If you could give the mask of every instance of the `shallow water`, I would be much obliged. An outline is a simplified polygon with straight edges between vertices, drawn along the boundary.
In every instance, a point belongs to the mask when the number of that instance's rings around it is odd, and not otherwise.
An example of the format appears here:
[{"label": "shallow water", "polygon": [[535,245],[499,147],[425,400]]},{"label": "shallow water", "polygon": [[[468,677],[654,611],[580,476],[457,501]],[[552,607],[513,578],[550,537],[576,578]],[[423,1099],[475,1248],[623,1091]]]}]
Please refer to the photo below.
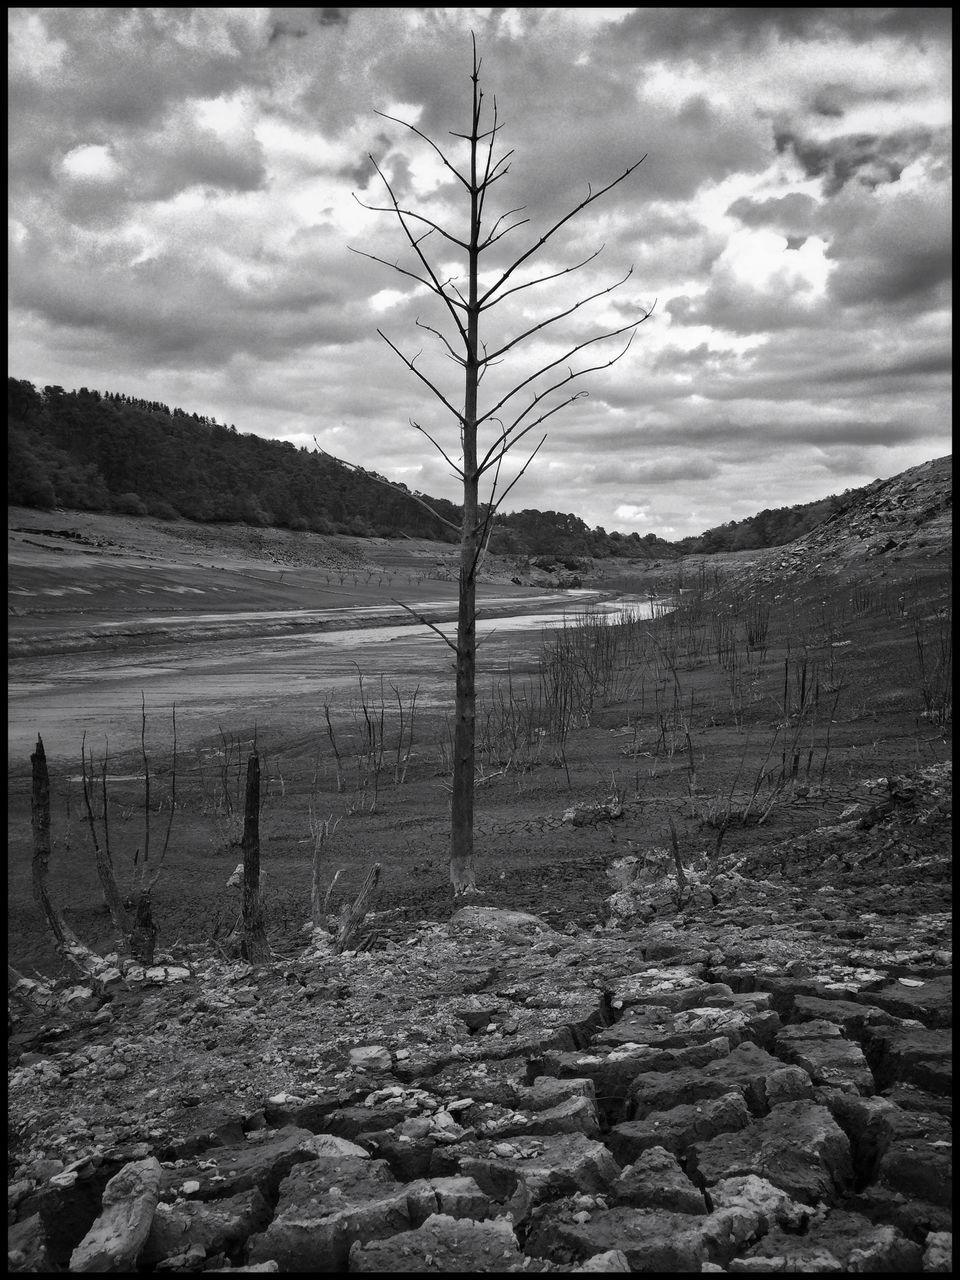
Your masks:
[{"label": "shallow water", "polygon": [[[417,708],[450,704],[453,690],[453,651],[436,633],[413,622],[230,640],[214,639],[179,645],[166,641],[144,653],[133,648],[12,659],[8,667],[8,752],[11,765],[26,763],[40,734],[48,758],[78,761],[84,732],[88,751],[113,755],[140,749],[141,695],[147,710],[147,750],[167,751],[172,743],[171,710],[175,705],[179,748],[185,749],[202,737],[245,732],[254,726],[289,737],[324,728],[324,704],[342,711],[357,701],[360,675],[368,692],[379,698],[382,677],[385,704],[395,706],[398,693],[406,703],[417,689]],[[478,688],[506,672],[535,671],[544,632],[599,614],[615,620],[652,616],[653,602],[643,597],[587,605],[582,598],[572,608],[485,619],[478,618]],[[456,622],[437,623],[438,630],[453,638]],[[415,605],[419,612],[428,613],[436,601]],[[177,618],[176,622],[189,626],[195,619]]]}]

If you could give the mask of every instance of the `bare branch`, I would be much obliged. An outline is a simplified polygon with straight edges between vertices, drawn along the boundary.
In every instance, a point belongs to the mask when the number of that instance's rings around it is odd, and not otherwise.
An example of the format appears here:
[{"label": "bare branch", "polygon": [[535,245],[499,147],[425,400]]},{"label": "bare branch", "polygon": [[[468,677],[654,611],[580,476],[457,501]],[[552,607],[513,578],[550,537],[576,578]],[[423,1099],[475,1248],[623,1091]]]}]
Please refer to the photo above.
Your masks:
[{"label": "bare branch", "polygon": [[491,492],[490,511],[491,516],[496,512],[511,490],[519,481],[548,437],[544,434],[518,473],[499,497],[495,499],[495,483],[494,488]]},{"label": "bare branch", "polygon": [[556,314],[537,324],[515,337],[490,355],[488,359],[496,359],[527,338],[556,322],[572,314],[586,304],[610,293],[621,287],[632,274],[632,267],[622,279],[611,285],[581,299],[566,310]]},{"label": "bare branch", "polygon": [[434,334],[439,339],[446,349],[451,358],[462,367],[466,364],[466,360],[455,351],[446,337],[442,332],[434,327],[422,322],[418,316],[415,322],[417,327]]},{"label": "bare branch", "polygon": [[411,420],[411,424],[413,428],[425,437],[441,455],[450,467],[455,477],[462,480],[464,475],[463,469],[456,464],[449,456],[442,446],[419,424],[415,421]]},{"label": "bare branch", "polygon": [[411,123],[400,118],[395,117],[383,112],[378,111],[374,113],[385,119],[399,124],[408,129],[427,143],[433,150],[447,169],[469,190],[469,182],[458,170],[451,165],[441,148],[430,138]]},{"label": "bare branch", "polygon": [[[576,271],[587,265],[602,253],[604,246],[601,247],[580,262],[552,273],[515,286],[505,291],[490,303],[483,307],[483,310],[489,310],[514,293],[545,283]],[[628,274],[627,278],[632,272],[632,267]]]},{"label": "bare branch", "polygon": [[[544,374],[564,363],[586,347],[635,329],[650,316],[652,309],[640,318],[616,330],[604,332],[575,345],[563,354],[524,379],[505,394],[497,404],[493,406],[489,412],[478,418],[478,424],[491,418],[514,396]],[[572,379],[568,377],[536,396],[527,412],[546,395]],[[578,377],[589,372],[608,367],[607,362],[583,370],[571,376]],[[629,348],[629,342],[620,356]]]},{"label": "bare branch", "polygon": [[449,304],[456,305],[446,294],[441,287],[394,262],[389,261],[376,255],[355,248],[347,245],[349,251],[384,265],[402,275],[414,280],[440,297]]},{"label": "bare branch", "polygon": [[355,472],[362,471],[367,477],[417,503],[426,510],[443,525],[459,535],[460,531],[458,526],[439,514],[431,505],[414,493],[374,473],[369,472],[358,466],[332,454],[322,448],[314,435],[313,439],[318,454],[340,464]]},{"label": "bare branch", "polygon": [[396,604],[410,614],[420,623],[436,633],[444,643],[456,653],[457,651],[457,645],[436,625],[416,610],[399,600],[392,599],[392,603]]},{"label": "bare branch", "polygon": [[425,216],[413,211],[403,208],[398,205],[394,207],[374,206],[363,201],[353,193],[354,198],[360,206],[372,212],[393,213],[415,219],[427,225],[431,230],[437,232],[446,239],[464,251],[468,250],[469,246],[448,232],[441,226]]},{"label": "bare branch", "polygon": [[585,208],[597,200],[632,174],[646,158],[645,154],[621,174],[594,192],[590,187],[588,196],[559,220],[533,245],[518,258],[480,298],[481,307],[487,302],[526,260],[541,249],[557,231]]},{"label": "bare branch", "polygon": [[445,303],[463,340],[466,342],[466,331],[456,311],[456,304],[448,297],[437,279],[433,266],[419,247],[419,241],[412,233],[407,225],[404,215],[400,208],[391,184],[371,154],[370,159],[388,192],[397,218],[413,249],[422,264],[427,275],[435,286],[435,290]]},{"label": "bare branch", "polygon": [[378,334],[386,342],[402,361],[431,391],[436,397],[462,425],[463,416],[447,399],[439,389],[422,373],[415,367],[415,358],[411,360],[402,353],[380,329],[377,329]]}]

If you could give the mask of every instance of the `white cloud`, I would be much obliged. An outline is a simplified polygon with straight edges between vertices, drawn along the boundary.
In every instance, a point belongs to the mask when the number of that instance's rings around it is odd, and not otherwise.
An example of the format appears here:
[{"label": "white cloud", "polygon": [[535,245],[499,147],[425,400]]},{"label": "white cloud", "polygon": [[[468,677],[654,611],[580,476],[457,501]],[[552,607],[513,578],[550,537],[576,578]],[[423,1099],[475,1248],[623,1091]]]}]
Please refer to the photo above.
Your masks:
[{"label": "white cloud", "polygon": [[[457,426],[376,333],[377,325],[458,403],[458,371],[419,320],[453,336],[449,321],[423,288],[347,247],[393,262],[405,244],[391,217],[359,206],[388,204],[367,154],[376,155],[405,205],[462,229],[459,184],[414,134],[374,113],[397,113],[447,147],[468,122],[470,29],[477,31],[487,107],[496,99],[511,171],[490,192],[498,211],[519,206],[530,220],[490,251],[485,284],[587,193],[647,152],[637,173],[555,236],[514,283],[563,268],[605,246],[584,270],[511,297],[488,316],[494,346],[634,269],[629,283],[516,348],[484,384],[491,396],[594,332],[624,324],[659,299],[626,357],[583,383],[591,394],[549,420],[547,444],[508,502],[578,513],[588,524],[684,535],[724,521],[755,491],[759,507],[808,500],[949,451],[949,30],[932,10],[386,10],[12,10],[10,28],[10,373],[36,382],[119,390],[229,419],[241,429],[308,443],[315,432],[337,454],[443,496],[457,496],[447,465],[408,424],[414,418],[454,450]],[[444,274],[462,273],[448,244],[434,256]]]}]

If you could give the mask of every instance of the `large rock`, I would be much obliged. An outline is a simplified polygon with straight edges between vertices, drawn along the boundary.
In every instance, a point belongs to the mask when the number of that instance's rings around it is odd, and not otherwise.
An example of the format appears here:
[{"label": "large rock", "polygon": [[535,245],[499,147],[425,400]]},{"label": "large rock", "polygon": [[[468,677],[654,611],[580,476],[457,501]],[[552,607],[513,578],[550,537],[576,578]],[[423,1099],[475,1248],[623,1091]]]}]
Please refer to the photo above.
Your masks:
[{"label": "large rock", "polygon": [[282,1271],[345,1271],[351,1244],[391,1236],[411,1226],[406,1187],[396,1182],[385,1163],[354,1157],[318,1159],[295,1167],[281,1185],[276,1214],[266,1230],[250,1239],[247,1256],[250,1262],[276,1261]]},{"label": "large rock", "polygon": [[495,907],[465,906],[456,911],[450,919],[449,925],[452,932],[475,931],[514,944],[532,944],[547,935],[560,937],[545,921],[528,913]]},{"label": "large rock", "polygon": [[132,1271],[148,1238],[159,1198],[161,1179],[161,1166],[154,1156],[126,1164],[107,1184],[104,1190],[102,1212],[71,1256],[70,1270],[84,1272],[107,1272]]},{"label": "large rock", "polygon": [[473,1178],[486,1193],[513,1211],[518,1223],[531,1206],[551,1199],[580,1192],[593,1195],[606,1193],[621,1173],[620,1166],[604,1145],[579,1133],[555,1135],[532,1135],[518,1139],[497,1141],[479,1140],[435,1150],[431,1166],[431,1176],[458,1173]]},{"label": "large rock", "polygon": [[835,1086],[847,1091],[868,1094],[874,1093],[874,1077],[859,1045],[843,1038],[836,1023],[820,1019],[782,1028],[775,1037],[775,1051],[780,1058],[803,1069],[814,1083]]},{"label": "large rock", "polygon": [[923,1250],[894,1227],[874,1225],[860,1214],[832,1209],[821,1221],[814,1221],[805,1235],[799,1236],[776,1226],[740,1259],[733,1259],[728,1266],[728,1271],[737,1272],[758,1270],[792,1272],[827,1270],[841,1272],[892,1272],[915,1273],[920,1270]]},{"label": "large rock", "polygon": [[731,1091],[740,1091],[753,1112],[760,1115],[769,1109],[771,1091],[780,1099],[785,1091],[795,1090],[794,1097],[800,1096],[805,1087],[803,1080],[791,1077],[792,1083],[784,1078],[785,1064],[752,1042],[746,1041],[725,1055],[707,1063],[700,1069],[638,1074],[628,1088],[625,1105],[626,1113],[636,1119],[642,1119],[651,1112],[668,1110],[678,1105],[720,1097]]},{"label": "large rock", "polygon": [[663,1208],[674,1212],[702,1214],[707,1211],[703,1194],[684,1174],[674,1154],[659,1145],[642,1151],[633,1164],[628,1165],[611,1188],[610,1197],[613,1203],[638,1208]]},{"label": "large rock", "polygon": [[218,1148],[208,1151],[202,1161],[183,1164],[178,1168],[163,1170],[161,1189],[162,1198],[167,1201],[177,1198],[185,1184],[196,1184],[191,1194],[198,1199],[220,1198],[256,1187],[268,1200],[275,1198],[281,1181],[295,1164],[317,1159],[317,1149],[323,1149],[323,1143],[318,1143],[315,1135],[307,1130],[288,1126],[274,1132],[263,1130],[263,1136],[246,1142],[242,1147]]},{"label": "large rock", "polygon": [[349,1252],[349,1272],[399,1273],[404,1272],[456,1272],[464,1274],[510,1270],[520,1259],[518,1242],[509,1221],[503,1218],[479,1222],[459,1220],[444,1214],[434,1214],[415,1230],[404,1231],[384,1240],[353,1244]]},{"label": "large rock", "polygon": [[751,1116],[741,1093],[737,1090],[710,1100],[679,1105],[666,1111],[648,1112],[644,1119],[626,1122],[612,1126],[605,1141],[620,1164],[629,1164],[650,1148],[661,1147],[677,1155],[683,1155],[694,1142],[711,1138],[721,1133],[741,1130],[750,1124]]},{"label": "large rock", "polygon": [[788,1193],[792,1198],[813,1204],[823,1201],[831,1203],[849,1190],[852,1176],[850,1145],[846,1136],[825,1107],[802,1102],[778,1104],[766,1117],[738,1133],[726,1133],[691,1147],[690,1171],[708,1187],[726,1178],[749,1173],[764,1178]]},{"label": "large rock", "polygon": [[207,1256],[234,1249],[255,1233],[262,1231],[271,1217],[270,1205],[256,1188],[222,1200],[209,1202],[181,1200],[171,1204],[161,1202],[157,1205],[148,1237],[140,1258],[141,1264],[152,1265],[197,1247]]},{"label": "large rock", "polygon": [[864,1042],[868,1060],[872,1066],[879,1090],[885,1089],[896,1083],[904,1082],[944,1097],[950,1097],[952,1089],[952,1036],[948,1030],[899,1025],[895,1026],[877,1026],[869,1029]]},{"label": "large rock", "polygon": [[915,1019],[932,1028],[946,1028],[952,1026],[952,975],[943,975],[921,979],[896,980],[878,992],[864,992],[861,999],[901,1018]]}]

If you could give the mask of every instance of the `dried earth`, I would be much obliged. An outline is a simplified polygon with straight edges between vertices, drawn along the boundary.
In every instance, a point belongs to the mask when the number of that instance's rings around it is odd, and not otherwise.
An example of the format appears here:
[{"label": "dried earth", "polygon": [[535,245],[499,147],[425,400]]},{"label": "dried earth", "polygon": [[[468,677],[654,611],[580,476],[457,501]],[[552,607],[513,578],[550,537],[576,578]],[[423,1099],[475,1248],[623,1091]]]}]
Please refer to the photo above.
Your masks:
[{"label": "dried earth", "polygon": [[[415,789],[350,826],[357,875],[384,849],[385,883],[361,951],[336,955],[326,931],[274,926],[275,962],[254,969],[200,934],[161,951],[148,971],[107,955],[95,981],[59,976],[49,964],[10,990],[8,1256],[11,1271],[892,1271],[951,1271],[951,783],[949,713],[931,718],[908,657],[920,636],[941,635],[949,594],[949,489],[941,460],[880,486],[842,520],[784,549],[733,559],[738,580],[783,585],[757,689],[783,680],[784,656],[799,646],[791,605],[809,622],[803,645],[824,682],[841,669],[849,702],[810,739],[814,765],[773,798],[766,820],[716,825],[715,806],[731,784],[715,760],[728,754],[750,782],[757,764],[741,744],[770,720],[765,700],[735,716],[722,693],[728,673],[694,661],[680,673],[703,722],[687,722],[697,767],[611,697],[569,748],[572,785],[545,761],[492,782],[478,816],[482,895],[464,905],[444,896],[441,867],[423,856],[444,824]],[[227,879],[236,850],[199,871],[183,852],[172,865],[197,888]],[[636,788],[597,789],[597,762],[630,771]],[[279,879],[290,873],[278,828],[265,863]],[[104,946],[91,914],[74,916],[87,940]],[[23,908],[15,964],[32,947]],[[176,886],[160,899],[161,920],[176,911]],[[400,846],[418,832],[417,864]],[[675,821],[680,882],[667,824]]]}]

